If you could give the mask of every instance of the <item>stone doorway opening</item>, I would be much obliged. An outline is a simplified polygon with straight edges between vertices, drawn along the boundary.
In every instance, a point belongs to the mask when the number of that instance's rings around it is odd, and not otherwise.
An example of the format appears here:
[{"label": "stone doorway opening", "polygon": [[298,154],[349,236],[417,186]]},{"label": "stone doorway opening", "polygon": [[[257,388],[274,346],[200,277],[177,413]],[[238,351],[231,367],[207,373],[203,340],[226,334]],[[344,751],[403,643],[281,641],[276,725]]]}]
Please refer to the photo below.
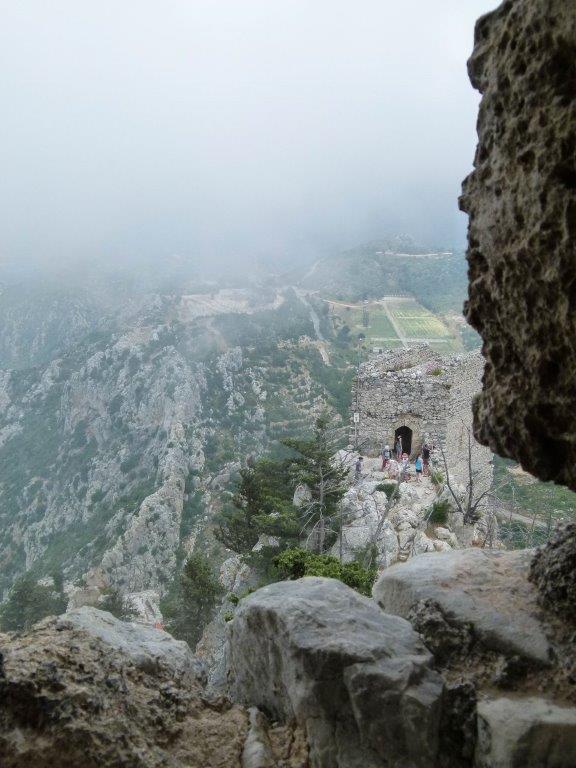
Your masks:
[{"label": "stone doorway opening", "polygon": [[402,426],[397,428],[395,432],[394,444],[396,444],[398,437],[400,437],[402,441],[402,450],[410,456],[412,449],[412,440],[413,432],[408,426]]}]

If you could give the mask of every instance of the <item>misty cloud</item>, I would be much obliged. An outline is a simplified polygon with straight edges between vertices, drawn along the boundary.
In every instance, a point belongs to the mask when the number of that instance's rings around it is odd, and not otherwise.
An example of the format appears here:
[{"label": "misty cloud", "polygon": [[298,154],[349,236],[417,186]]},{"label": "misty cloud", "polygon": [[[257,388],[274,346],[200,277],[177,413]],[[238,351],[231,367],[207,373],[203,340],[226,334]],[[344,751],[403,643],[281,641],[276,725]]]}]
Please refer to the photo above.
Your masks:
[{"label": "misty cloud", "polygon": [[0,73],[2,172],[0,187],[0,259],[115,259],[174,254],[224,260],[276,253],[297,254],[342,247],[389,232],[406,231],[427,242],[462,245],[465,223],[456,203],[462,177],[469,171],[474,149],[477,96],[467,81],[465,62],[471,50],[474,19],[495,6],[495,0],[445,0],[431,5],[427,0],[345,2],[341,0],[131,0],[78,3],[71,0],[4,2],[0,32]]}]

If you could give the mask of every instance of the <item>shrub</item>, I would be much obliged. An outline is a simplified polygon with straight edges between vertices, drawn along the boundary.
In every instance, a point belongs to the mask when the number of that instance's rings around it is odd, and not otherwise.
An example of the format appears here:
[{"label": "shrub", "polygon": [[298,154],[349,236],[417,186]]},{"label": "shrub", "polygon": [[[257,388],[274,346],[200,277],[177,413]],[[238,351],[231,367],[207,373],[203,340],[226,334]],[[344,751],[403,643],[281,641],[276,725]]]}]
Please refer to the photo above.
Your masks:
[{"label": "shrub", "polygon": [[167,628],[176,638],[186,640],[193,649],[200,638],[205,626],[212,619],[217,602],[222,595],[223,590],[216,576],[208,559],[203,554],[192,554],[188,558],[180,575],[167,596],[161,604],[162,611],[167,619]]},{"label": "shrub", "polygon": [[103,597],[99,602],[98,608],[102,610],[107,611],[117,618],[123,621],[130,621],[139,614],[132,604],[121,592],[117,587],[111,587],[105,590]]},{"label": "shrub", "polygon": [[431,480],[434,485],[441,485],[444,481],[444,475],[438,470],[436,470],[432,469],[430,474]]},{"label": "shrub", "polygon": [[447,500],[437,501],[433,503],[429,519],[428,517],[429,522],[436,524],[443,524],[447,523],[450,509],[450,506]]},{"label": "shrub", "polygon": [[438,376],[442,374],[444,370],[438,367],[429,371],[429,375],[436,376]]},{"label": "shrub", "polygon": [[133,454],[132,456],[128,458],[121,462],[120,467],[121,472],[125,474],[133,470],[137,465],[139,461],[139,457],[137,454]]},{"label": "shrub", "polygon": [[367,569],[355,562],[344,564],[340,563],[338,559],[329,555],[319,555],[300,548],[290,548],[277,555],[274,561],[278,574],[283,579],[294,580],[306,576],[318,576],[338,579],[352,588],[364,595],[370,595],[375,576],[375,569]]},{"label": "shrub", "polygon": [[62,578],[55,575],[53,587],[42,586],[38,584],[35,576],[28,572],[15,581],[5,601],[0,607],[0,628],[4,631],[26,631],[34,624],[46,616],[62,614],[66,609],[66,599],[62,592]]},{"label": "shrub", "polygon": [[399,497],[398,486],[397,482],[384,482],[380,483],[376,486],[376,490],[385,493],[385,494],[389,500],[393,498],[395,499]]}]

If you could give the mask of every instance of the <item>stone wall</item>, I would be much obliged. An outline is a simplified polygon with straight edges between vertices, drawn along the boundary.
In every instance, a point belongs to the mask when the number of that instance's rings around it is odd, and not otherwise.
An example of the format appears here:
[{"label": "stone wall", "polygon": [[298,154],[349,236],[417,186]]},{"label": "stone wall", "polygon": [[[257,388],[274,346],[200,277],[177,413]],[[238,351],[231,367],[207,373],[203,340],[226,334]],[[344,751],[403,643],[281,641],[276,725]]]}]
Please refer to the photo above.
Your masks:
[{"label": "stone wall", "polygon": [[486,368],[483,391],[475,403],[475,429],[478,439],[500,454],[515,458],[527,470],[544,480],[555,480],[576,490],[576,269],[576,3],[572,0],[518,0],[504,2],[497,10],[480,19],[476,27],[474,52],[468,64],[472,83],[482,94],[478,123],[478,143],[473,172],[464,183],[461,208],[469,214],[469,282],[468,321],[482,334]]},{"label": "stone wall", "polygon": [[374,357],[360,367],[353,394],[353,408],[361,415],[358,427],[360,447],[364,450],[379,451],[384,443],[394,444],[395,430],[401,426],[408,426],[413,432],[413,449],[420,446],[425,435],[444,434],[446,422],[446,409],[451,381],[441,357],[437,355],[427,345],[407,350],[387,351]]},{"label": "stone wall", "polygon": [[475,352],[453,362],[450,371],[452,382],[447,405],[447,417],[444,443],[452,474],[455,480],[466,485],[470,479],[468,452],[470,448],[474,482],[478,490],[484,491],[491,485],[493,476],[492,459],[492,452],[474,438],[472,427],[472,410],[471,406],[474,396],[480,391],[484,366],[484,362],[480,352]]},{"label": "stone wall", "polygon": [[[353,398],[355,412],[359,412],[358,437],[360,449],[369,452],[378,452],[384,443],[393,445],[396,428],[406,426],[413,431],[412,454],[420,448],[424,440],[442,444],[455,479],[459,482],[466,482],[468,473],[468,432],[472,425],[471,403],[474,396],[480,390],[483,367],[483,359],[479,352],[462,355],[441,356],[425,345],[408,350],[388,351],[374,357],[360,367]],[[472,439],[472,463],[475,471],[482,475],[482,483],[490,482],[492,477],[491,452]]]}]

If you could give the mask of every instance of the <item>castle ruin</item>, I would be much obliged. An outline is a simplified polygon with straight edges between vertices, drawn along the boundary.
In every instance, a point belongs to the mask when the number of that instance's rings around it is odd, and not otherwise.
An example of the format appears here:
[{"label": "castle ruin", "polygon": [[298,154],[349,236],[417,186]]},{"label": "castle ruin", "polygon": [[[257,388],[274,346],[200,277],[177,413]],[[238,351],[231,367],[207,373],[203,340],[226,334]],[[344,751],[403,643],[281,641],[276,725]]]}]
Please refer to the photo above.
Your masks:
[{"label": "castle ruin", "polygon": [[[408,349],[388,350],[376,355],[360,366],[354,387],[352,407],[355,413],[355,442],[364,451],[380,451],[385,444],[394,445],[397,437],[401,436],[404,449],[414,458],[425,442],[443,448],[452,476],[459,482],[466,482],[469,476],[468,462],[469,436],[472,425],[472,397],[481,390],[483,359],[479,351],[458,355],[440,355],[427,345],[419,345]],[[471,469],[486,482],[492,479],[491,451],[471,438]]]}]

